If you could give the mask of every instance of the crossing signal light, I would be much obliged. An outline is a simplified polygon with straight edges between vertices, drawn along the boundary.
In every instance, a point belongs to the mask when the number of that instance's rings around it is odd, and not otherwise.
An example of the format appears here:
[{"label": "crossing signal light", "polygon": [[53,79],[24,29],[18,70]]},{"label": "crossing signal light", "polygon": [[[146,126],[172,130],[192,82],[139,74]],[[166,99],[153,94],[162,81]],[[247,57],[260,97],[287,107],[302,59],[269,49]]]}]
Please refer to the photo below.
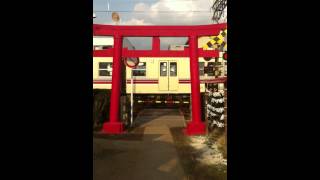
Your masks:
[{"label": "crossing signal light", "polygon": [[227,53],[226,51],[223,55],[223,59],[226,60],[227,60]]}]

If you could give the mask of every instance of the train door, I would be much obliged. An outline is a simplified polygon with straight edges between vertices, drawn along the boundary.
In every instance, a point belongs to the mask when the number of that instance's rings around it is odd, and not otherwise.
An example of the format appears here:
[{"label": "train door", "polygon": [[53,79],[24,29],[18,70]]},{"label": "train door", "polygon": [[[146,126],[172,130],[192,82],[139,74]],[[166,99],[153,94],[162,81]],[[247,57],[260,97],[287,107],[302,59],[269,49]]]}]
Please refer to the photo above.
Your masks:
[{"label": "train door", "polygon": [[178,90],[179,82],[177,73],[178,71],[177,62],[175,61],[169,61],[169,70],[170,68],[169,77],[169,91],[174,91]]},{"label": "train door", "polygon": [[159,90],[162,91],[171,91],[178,90],[178,84],[179,86],[178,80],[177,69],[178,71],[177,62],[175,61],[160,61],[159,64]]}]

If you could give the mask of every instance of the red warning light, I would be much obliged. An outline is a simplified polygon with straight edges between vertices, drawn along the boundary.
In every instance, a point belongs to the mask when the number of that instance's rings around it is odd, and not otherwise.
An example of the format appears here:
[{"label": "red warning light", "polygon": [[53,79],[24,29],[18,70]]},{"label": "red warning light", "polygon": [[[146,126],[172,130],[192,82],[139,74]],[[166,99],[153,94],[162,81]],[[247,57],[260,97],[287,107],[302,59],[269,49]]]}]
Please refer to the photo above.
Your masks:
[{"label": "red warning light", "polygon": [[223,55],[223,59],[226,60],[227,60],[227,53],[226,51]]}]

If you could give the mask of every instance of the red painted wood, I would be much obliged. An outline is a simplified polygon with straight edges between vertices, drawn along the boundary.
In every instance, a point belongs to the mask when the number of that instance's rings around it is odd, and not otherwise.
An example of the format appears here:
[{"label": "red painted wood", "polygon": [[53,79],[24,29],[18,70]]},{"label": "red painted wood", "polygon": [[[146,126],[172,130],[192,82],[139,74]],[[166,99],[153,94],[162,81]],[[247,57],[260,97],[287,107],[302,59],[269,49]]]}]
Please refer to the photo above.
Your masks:
[{"label": "red painted wood", "polygon": [[200,92],[200,88],[199,84],[200,84],[199,72],[198,53],[197,49],[198,45],[198,40],[197,36],[191,36],[189,37],[190,57],[190,67],[191,87],[191,93],[192,113],[192,120],[191,122],[187,124],[187,128],[186,129],[187,135],[194,135],[205,134],[205,125],[201,120],[201,111]]},{"label": "red painted wood", "polygon": [[112,76],[112,85],[111,92],[110,111],[109,122],[104,122],[102,132],[109,134],[119,134],[123,133],[123,125],[121,121],[119,119],[119,113],[120,97],[121,83],[120,85],[121,79],[121,71],[122,64],[121,66],[122,60],[121,62],[122,42],[122,38],[119,34],[114,37],[114,43],[113,62],[112,67],[113,65]]},{"label": "red painted wood", "polygon": [[214,58],[219,57],[219,51],[217,50],[204,50],[201,48],[199,48],[198,51],[198,57],[209,57]]},{"label": "red painted wood", "polygon": [[113,36],[117,34],[124,36],[137,37],[152,37],[156,36],[169,37],[187,37],[191,35],[203,36],[218,35],[221,29],[228,27],[226,23],[221,24],[203,25],[191,26],[193,25],[187,26],[129,26],[111,25],[93,24],[93,35],[98,36]]},{"label": "red painted wood", "polygon": [[114,48],[110,48],[112,49],[100,50],[93,50],[93,57],[113,57],[113,54]]},{"label": "red painted wood", "polygon": [[160,39],[157,35],[157,37],[153,37],[152,42],[152,50],[156,51],[160,51]]}]

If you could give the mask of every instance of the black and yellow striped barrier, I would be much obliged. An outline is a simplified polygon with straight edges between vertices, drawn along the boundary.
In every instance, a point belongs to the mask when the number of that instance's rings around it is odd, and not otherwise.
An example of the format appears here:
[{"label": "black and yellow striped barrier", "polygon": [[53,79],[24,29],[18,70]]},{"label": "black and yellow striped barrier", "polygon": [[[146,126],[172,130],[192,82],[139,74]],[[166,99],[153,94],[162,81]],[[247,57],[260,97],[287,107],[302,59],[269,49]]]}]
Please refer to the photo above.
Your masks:
[{"label": "black and yellow striped barrier", "polygon": [[210,41],[209,41],[203,46],[203,50],[208,50],[209,48],[218,49],[225,51],[227,48],[227,44],[225,40],[225,39],[227,36],[227,29],[225,29],[220,31],[219,35],[215,36],[210,36]]}]

